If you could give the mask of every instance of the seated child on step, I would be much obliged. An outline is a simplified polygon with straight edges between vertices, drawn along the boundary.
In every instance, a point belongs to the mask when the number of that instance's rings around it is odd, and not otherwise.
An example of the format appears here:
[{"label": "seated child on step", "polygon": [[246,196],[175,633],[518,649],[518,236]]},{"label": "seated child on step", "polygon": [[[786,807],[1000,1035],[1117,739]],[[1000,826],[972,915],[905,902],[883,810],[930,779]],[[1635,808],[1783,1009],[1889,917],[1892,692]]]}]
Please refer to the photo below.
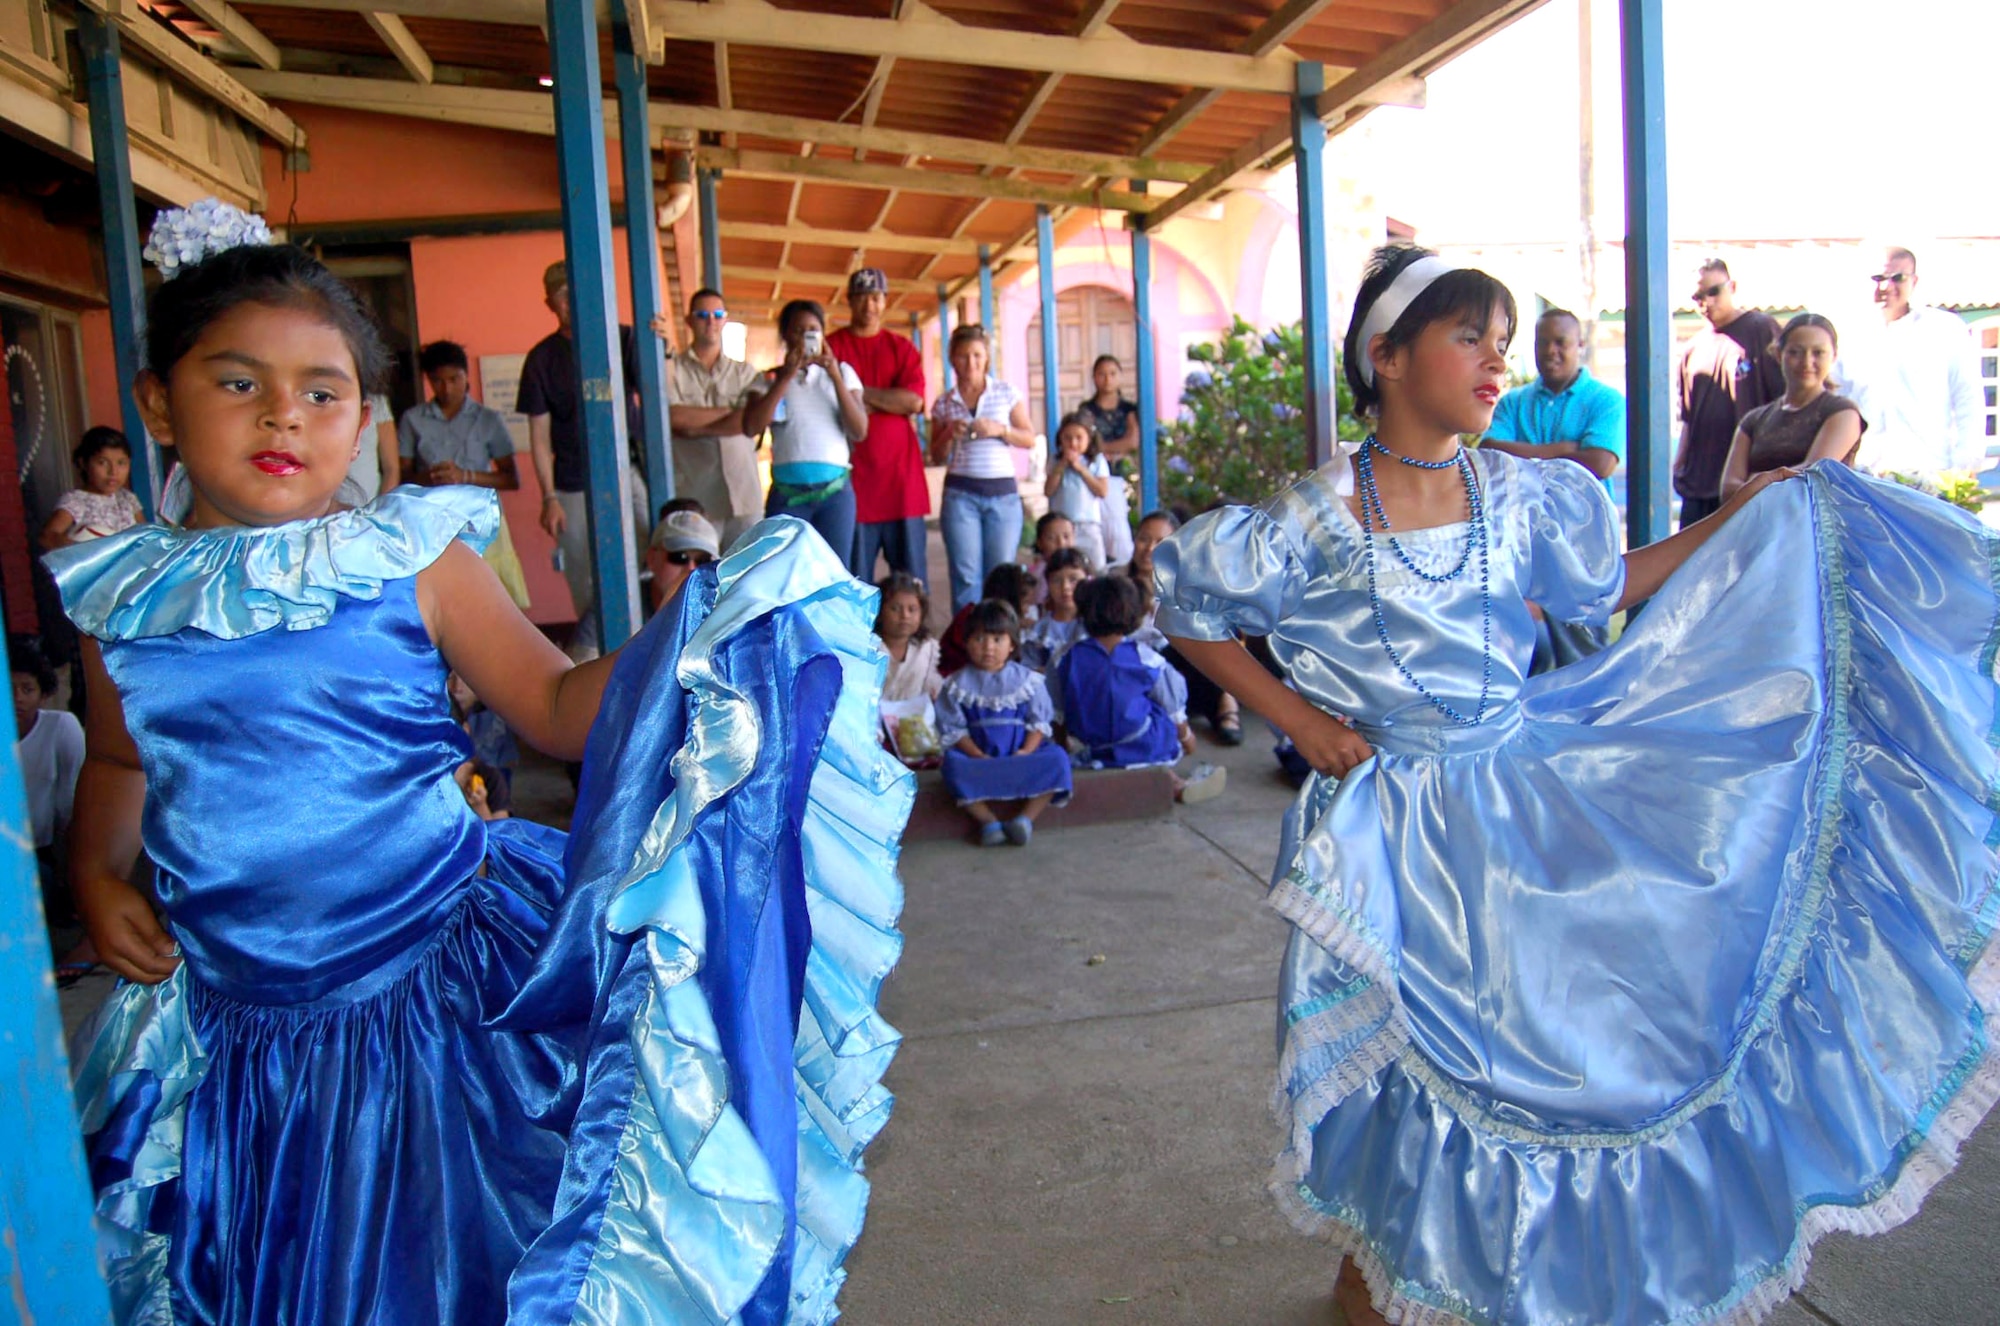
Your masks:
[{"label": "seated child on step", "polygon": [[[936,701],[944,752],[942,770],[945,787],[980,827],[981,846],[1026,845],[1032,836],[1033,821],[1050,803],[1067,800],[1071,790],[1071,764],[1065,749],[1051,740],[1054,711],[1043,678],[1012,657],[1019,637],[1018,616],[1013,606],[995,598],[971,605],[966,637],[968,665],[948,678]],[[1014,805],[1014,814],[1003,821],[999,808]]]}]

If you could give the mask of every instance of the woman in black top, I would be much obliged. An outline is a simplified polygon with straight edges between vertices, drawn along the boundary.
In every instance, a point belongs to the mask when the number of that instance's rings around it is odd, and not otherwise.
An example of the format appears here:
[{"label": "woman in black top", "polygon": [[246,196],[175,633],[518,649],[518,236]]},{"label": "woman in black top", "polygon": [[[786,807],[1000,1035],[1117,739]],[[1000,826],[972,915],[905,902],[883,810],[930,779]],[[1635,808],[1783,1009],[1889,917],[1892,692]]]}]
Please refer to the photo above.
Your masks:
[{"label": "woman in black top", "polygon": [[1114,355],[1104,354],[1095,359],[1092,369],[1094,394],[1078,404],[1077,413],[1087,416],[1099,434],[1103,455],[1112,460],[1136,453],[1139,446],[1139,427],[1136,404],[1120,395],[1121,364]]},{"label": "woman in black top", "polygon": [[1776,343],[1787,390],[1783,398],[1749,411],[1739,423],[1724,471],[1721,493],[1726,500],[1754,474],[1783,467],[1799,467],[1826,458],[1852,465],[1866,424],[1855,402],[1828,389],[1828,381],[1838,353],[1837,334],[1831,321],[1819,314],[1801,313],[1787,322]]}]

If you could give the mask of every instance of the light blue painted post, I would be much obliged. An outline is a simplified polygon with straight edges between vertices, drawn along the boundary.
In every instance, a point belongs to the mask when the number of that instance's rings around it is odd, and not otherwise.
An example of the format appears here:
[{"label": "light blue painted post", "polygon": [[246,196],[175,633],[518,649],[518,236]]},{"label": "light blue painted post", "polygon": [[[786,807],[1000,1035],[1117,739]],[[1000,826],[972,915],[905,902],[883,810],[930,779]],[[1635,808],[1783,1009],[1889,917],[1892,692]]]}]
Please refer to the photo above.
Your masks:
[{"label": "light blue painted post", "polygon": [[1301,257],[1304,370],[1303,416],[1309,465],[1317,469],[1333,456],[1337,422],[1326,208],[1325,150],[1327,135],[1317,109],[1317,98],[1326,90],[1323,64],[1303,61],[1296,68],[1296,93],[1293,104],[1293,131]]},{"label": "light blue painted post", "polygon": [[938,318],[942,389],[948,391],[954,386],[954,374],[950,360],[950,346],[952,329],[950,305],[946,287],[941,283],[936,286],[936,295],[938,303]]},{"label": "light blue painted post", "polygon": [[90,1196],[52,972],[31,829],[13,741],[0,743],[0,950],[0,1043],[6,1055],[6,1088],[0,1096],[0,1252],[1,1320],[80,1326],[106,1326],[110,1320],[109,1296],[98,1272]]},{"label": "light blue painted post", "polygon": [[1062,415],[1059,391],[1059,339],[1056,321],[1055,254],[1052,216],[1048,206],[1037,206],[1037,247],[1039,278],[1045,428],[1051,452]]},{"label": "light blue painted post", "polygon": [[145,300],[122,82],[120,39],[114,22],[85,8],[79,9],[78,35],[85,68],[94,169],[98,185],[111,324],[122,426],[133,451],[130,485],[149,518],[155,514],[161,465],[133,395],[133,384],[142,365],[145,328]]},{"label": "light blue painted post", "polygon": [[649,329],[656,314],[662,311],[662,287],[644,53],[635,47],[626,5],[638,0],[621,0],[612,16],[615,74],[617,84],[628,248],[639,393],[641,400],[646,479],[651,509],[674,497],[663,341]]},{"label": "light blue painted post", "polygon": [[631,560],[631,511],[626,497],[628,469],[624,387],[617,323],[596,11],[593,0],[547,0],[548,32],[554,78],[554,103],[573,346],[578,359],[581,415],[588,461],[587,507],[597,588],[596,603],[602,648],[607,653],[631,637],[638,619],[637,583]]},{"label": "light blue painted post", "polygon": [[698,168],[696,172],[697,200],[701,236],[703,285],[718,292],[723,291],[723,273],[720,241],[718,191],[720,172],[709,168]]},{"label": "light blue painted post", "polygon": [[1149,235],[1135,220],[1130,233],[1135,317],[1135,399],[1140,427],[1140,453],[1141,513],[1159,509],[1158,455],[1158,424],[1155,353],[1151,300],[1152,265]]},{"label": "light blue painted post", "polygon": [[978,251],[978,260],[981,324],[986,330],[990,340],[997,346],[998,342],[998,330],[996,321],[995,300],[990,250],[988,246],[981,244]]},{"label": "light blue painted post", "polygon": [[1626,231],[1626,346],[1628,543],[1636,549],[1666,537],[1670,531],[1671,447],[1665,444],[1670,425],[1669,364],[1672,342],[1667,205],[1662,0],[1620,0]]}]

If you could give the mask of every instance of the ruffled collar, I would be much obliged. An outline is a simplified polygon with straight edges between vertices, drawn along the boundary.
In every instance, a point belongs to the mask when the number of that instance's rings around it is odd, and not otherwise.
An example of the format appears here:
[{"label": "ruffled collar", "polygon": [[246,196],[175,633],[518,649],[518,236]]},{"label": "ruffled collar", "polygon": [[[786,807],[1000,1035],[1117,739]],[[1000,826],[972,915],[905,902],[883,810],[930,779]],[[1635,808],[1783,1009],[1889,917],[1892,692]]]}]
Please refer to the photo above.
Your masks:
[{"label": "ruffled collar", "polygon": [[375,600],[386,582],[417,574],[460,538],[479,551],[496,535],[500,516],[496,494],[474,487],[420,488],[408,485],[385,493],[364,507],[276,526],[188,530],[158,523],[136,526],[117,535],[50,553],[46,557],[69,615],[80,630],[107,641],[168,635],[191,627],[220,638],[234,639],[274,629],[308,630],[326,623],[340,598]]}]

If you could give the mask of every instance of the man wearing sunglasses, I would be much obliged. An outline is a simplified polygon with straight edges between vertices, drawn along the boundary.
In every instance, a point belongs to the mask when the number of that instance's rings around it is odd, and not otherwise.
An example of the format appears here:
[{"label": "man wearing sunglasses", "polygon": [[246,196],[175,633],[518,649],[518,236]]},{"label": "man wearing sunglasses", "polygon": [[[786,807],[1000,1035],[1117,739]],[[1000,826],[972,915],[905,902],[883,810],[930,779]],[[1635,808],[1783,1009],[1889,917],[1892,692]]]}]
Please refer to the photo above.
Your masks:
[{"label": "man wearing sunglasses", "polygon": [[1681,499],[1681,528],[1685,528],[1719,509],[1721,481],[1739,420],[1752,409],[1784,396],[1783,372],[1773,349],[1780,328],[1771,315],[1736,305],[1736,286],[1723,259],[1711,258],[1699,267],[1692,301],[1708,324],[1689,342],[1677,365],[1675,386],[1682,425],[1674,463],[1674,487]]},{"label": "man wearing sunglasses", "polygon": [[762,514],[763,494],[756,461],[756,441],[742,433],[742,406],[747,392],[761,380],[754,367],[723,354],[723,333],[729,316],[723,296],[711,289],[701,289],[690,299],[688,309],[689,347],[668,360],[666,370],[676,496],[694,499],[719,518],[721,544],[728,546]]},{"label": "man wearing sunglasses", "polygon": [[1860,338],[1839,370],[1852,379],[1849,391],[1869,425],[1859,462],[1873,472],[1932,478],[1944,471],[1968,471],[1984,468],[1983,390],[1971,334],[1965,323],[1952,311],[1916,303],[1917,261],[1910,249],[1889,248],[1881,271],[1872,277],[1875,301],[1885,322],[1874,338]]},{"label": "man wearing sunglasses", "polygon": [[650,578],[651,610],[656,612],[669,602],[696,570],[717,560],[720,552],[717,532],[712,524],[699,513],[689,510],[675,510],[663,515],[651,532],[645,562]]}]

